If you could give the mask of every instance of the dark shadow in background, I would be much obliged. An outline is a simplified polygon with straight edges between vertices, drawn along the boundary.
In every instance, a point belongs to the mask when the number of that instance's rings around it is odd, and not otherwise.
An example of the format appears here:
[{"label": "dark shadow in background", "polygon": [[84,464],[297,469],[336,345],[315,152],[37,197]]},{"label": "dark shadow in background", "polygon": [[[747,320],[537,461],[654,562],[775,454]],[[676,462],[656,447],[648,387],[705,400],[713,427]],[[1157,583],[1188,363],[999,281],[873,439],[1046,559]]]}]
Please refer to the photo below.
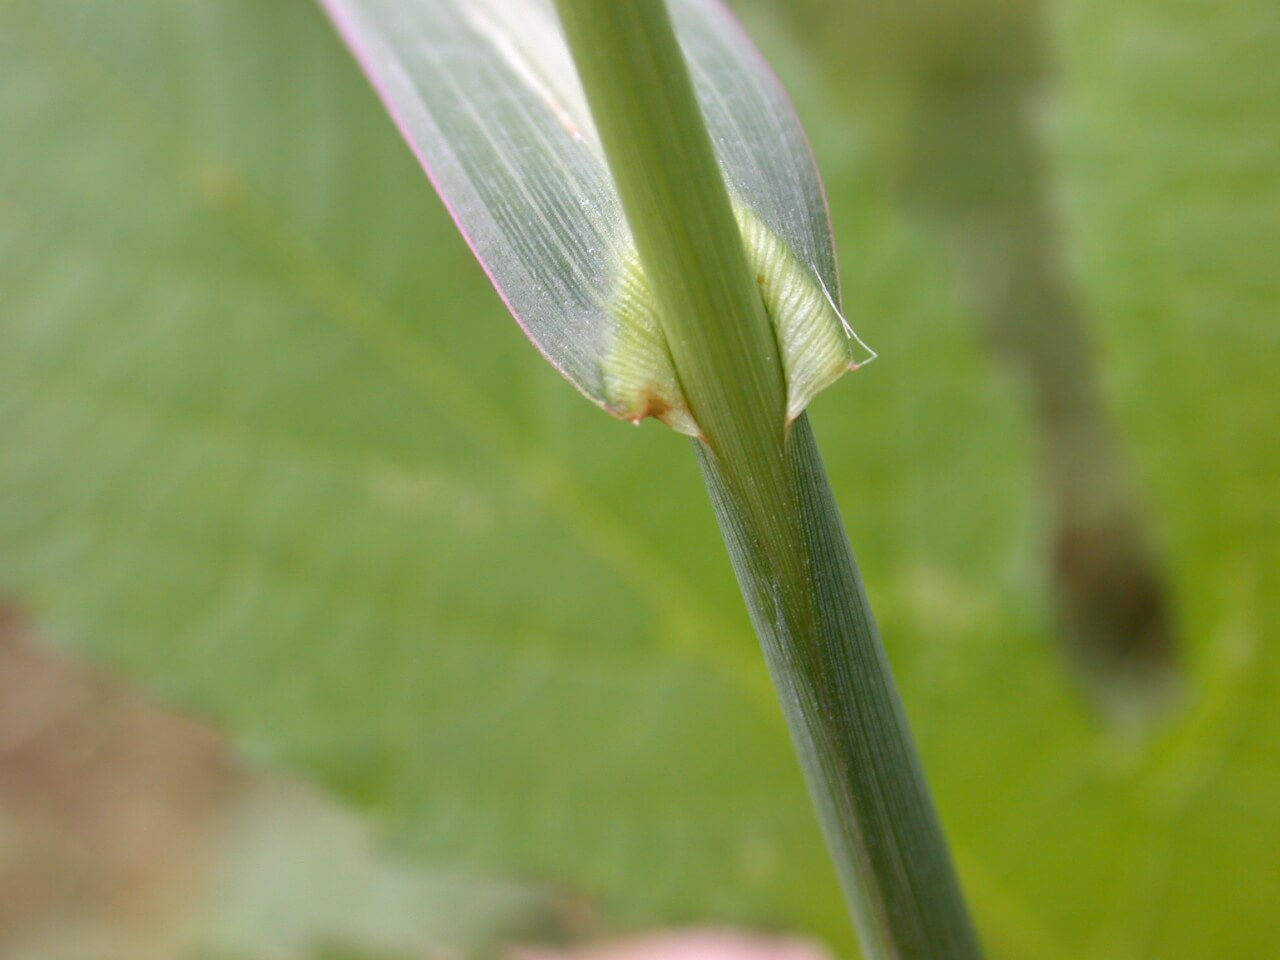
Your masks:
[{"label": "dark shadow in background", "polygon": [[1104,705],[1128,716],[1138,707],[1164,702],[1175,686],[1177,656],[1166,579],[1152,545],[1149,525],[1118,437],[1103,403],[1088,325],[1062,262],[1050,199],[1050,183],[1035,131],[1035,101],[1051,80],[1042,5],[1028,0],[794,0],[779,5],[796,23],[806,44],[823,50],[827,72],[858,101],[881,160],[907,213],[941,239],[953,255],[984,324],[987,341],[1020,382],[1037,424],[1043,492],[1051,539],[1050,578],[1063,644],[1087,686]]}]

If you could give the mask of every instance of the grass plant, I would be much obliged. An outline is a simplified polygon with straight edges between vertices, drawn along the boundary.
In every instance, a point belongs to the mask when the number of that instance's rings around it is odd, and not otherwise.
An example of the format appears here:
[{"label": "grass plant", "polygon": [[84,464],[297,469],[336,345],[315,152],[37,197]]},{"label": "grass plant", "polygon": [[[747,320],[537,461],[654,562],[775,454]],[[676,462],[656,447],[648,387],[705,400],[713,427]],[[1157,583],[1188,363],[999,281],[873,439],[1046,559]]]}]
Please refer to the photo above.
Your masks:
[{"label": "grass plant", "polygon": [[980,951],[860,576],[806,416],[787,420],[785,379],[776,340],[749,267],[729,197],[667,12],[661,0],[606,4],[596,0],[556,0],[642,262],[655,294],[677,374],[702,435],[693,440],[718,519],[761,642],[868,957],[973,958]]}]

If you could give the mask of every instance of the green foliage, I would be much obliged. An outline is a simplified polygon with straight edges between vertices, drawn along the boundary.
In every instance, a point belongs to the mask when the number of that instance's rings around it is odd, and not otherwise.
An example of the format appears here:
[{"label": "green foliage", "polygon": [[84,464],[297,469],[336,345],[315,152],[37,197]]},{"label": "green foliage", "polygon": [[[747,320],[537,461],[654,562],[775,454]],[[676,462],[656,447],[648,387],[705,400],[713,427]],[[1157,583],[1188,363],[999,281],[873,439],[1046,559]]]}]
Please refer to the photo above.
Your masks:
[{"label": "green foliage", "polygon": [[[661,428],[625,429],[587,405],[527,348],[318,11],[303,0],[140,0],[127,4],[2,0],[0,33],[0,590],[27,605],[47,632],[231,729],[250,758],[302,772],[356,801],[416,854],[548,881],[595,896],[618,922],[715,918],[806,928],[849,950],[851,934],[754,641],[687,449]],[[1266,639],[1280,630],[1280,450],[1274,440],[1277,278],[1266,257],[1280,246],[1278,12],[1263,0],[1073,0],[1053,19],[1060,74],[1051,135],[1072,257],[1103,342],[1105,383],[1133,448],[1173,573],[1191,664],[1185,711],[1148,737],[1101,732],[1059,667],[1036,563],[1042,526],[1029,441],[1015,392],[985,355],[940,254],[891,215],[848,130],[847,103],[806,73],[807,56],[783,45],[769,51],[798,94],[834,198],[849,317],[886,358],[818,399],[812,412],[990,953],[1009,958],[1261,956],[1270,948],[1280,822],[1280,662]]]},{"label": "green foliage", "polygon": [[[1179,595],[1179,611],[1194,670],[1188,711],[1117,785],[1132,808],[1110,882],[1114,898],[1095,941],[1120,956],[1264,956],[1274,948],[1268,916],[1280,890],[1273,865],[1280,854],[1280,787],[1274,733],[1280,726],[1280,662],[1273,639],[1280,627],[1280,444],[1276,443],[1275,378],[1280,347],[1275,320],[1280,288],[1274,253],[1280,246],[1280,74],[1280,8],[1260,0],[1099,3],[1065,4],[1057,23],[1064,89],[1061,123],[1053,138],[1062,159],[1064,208],[1072,231],[1074,264],[1098,322],[1109,390],[1150,492]],[[1104,790],[1080,808],[1101,824],[1118,822]],[[1064,904],[1047,915],[1060,925],[1082,915]],[[1080,869],[1105,871],[1101,855]]]}]

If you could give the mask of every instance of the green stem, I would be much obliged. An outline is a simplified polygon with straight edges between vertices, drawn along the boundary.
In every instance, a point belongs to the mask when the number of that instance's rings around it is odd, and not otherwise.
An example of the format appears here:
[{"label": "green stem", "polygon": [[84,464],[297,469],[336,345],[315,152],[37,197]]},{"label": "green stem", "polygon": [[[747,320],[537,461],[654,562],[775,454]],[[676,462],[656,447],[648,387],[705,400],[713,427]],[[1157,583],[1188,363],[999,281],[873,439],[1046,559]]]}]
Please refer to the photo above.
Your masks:
[{"label": "green stem", "polygon": [[796,541],[783,545],[803,562],[801,581],[791,582],[760,544],[759,532],[715,456],[702,448],[700,459],[725,540],[763,648],[867,958],[928,958],[932,960],[969,960],[981,954],[868,600],[806,415],[794,422],[787,446],[789,492],[781,508],[796,516]]},{"label": "green stem", "polygon": [[980,951],[835,502],[805,416],[787,425],[784,380],[775,337],[750,271],[724,182],[662,0],[556,0],[640,257],[661,311],[661,321],[687,402],[703,436],[694,443],[745,599],[752,616],[868,958],[977,959]]}]

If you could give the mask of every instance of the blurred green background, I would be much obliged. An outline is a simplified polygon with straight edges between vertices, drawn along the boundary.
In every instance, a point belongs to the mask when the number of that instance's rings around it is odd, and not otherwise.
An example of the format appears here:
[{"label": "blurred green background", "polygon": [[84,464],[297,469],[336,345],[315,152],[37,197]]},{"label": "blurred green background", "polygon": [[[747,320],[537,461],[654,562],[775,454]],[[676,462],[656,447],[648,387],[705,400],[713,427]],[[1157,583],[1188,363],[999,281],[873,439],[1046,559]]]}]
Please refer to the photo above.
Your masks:
[{"label": "blurred green background", "polygon": [[[522,937],[593,937],[678,924],[723,924],[816,937],[844,957],[855,942],[687,442],[653,423],[635,430],[601,415],[543,363],[505,312],[347,54],[309,0],[0,0],[0,657],[0,957],[404,957]],[[811,411],[978,921],[993,959],[1271,957],[1280,884],[1280,622],[1280,8],[1271,0],[914,0],[907,4],[751,1],[739,9],[798,103],[830,191],[849,317],[883,358],[818,398]],[[1151,600],[1136,616],[1159,636],[1116,663],[1079,652],[1080,604],[1131,616],[1105,589],[1114,558],[1150,567]],[[1104,567],[1063,564],[1064,525],[1094,482],[1115,512],[1087,529]],[[1087,425],[1057,436],[1061,398]]]}]

